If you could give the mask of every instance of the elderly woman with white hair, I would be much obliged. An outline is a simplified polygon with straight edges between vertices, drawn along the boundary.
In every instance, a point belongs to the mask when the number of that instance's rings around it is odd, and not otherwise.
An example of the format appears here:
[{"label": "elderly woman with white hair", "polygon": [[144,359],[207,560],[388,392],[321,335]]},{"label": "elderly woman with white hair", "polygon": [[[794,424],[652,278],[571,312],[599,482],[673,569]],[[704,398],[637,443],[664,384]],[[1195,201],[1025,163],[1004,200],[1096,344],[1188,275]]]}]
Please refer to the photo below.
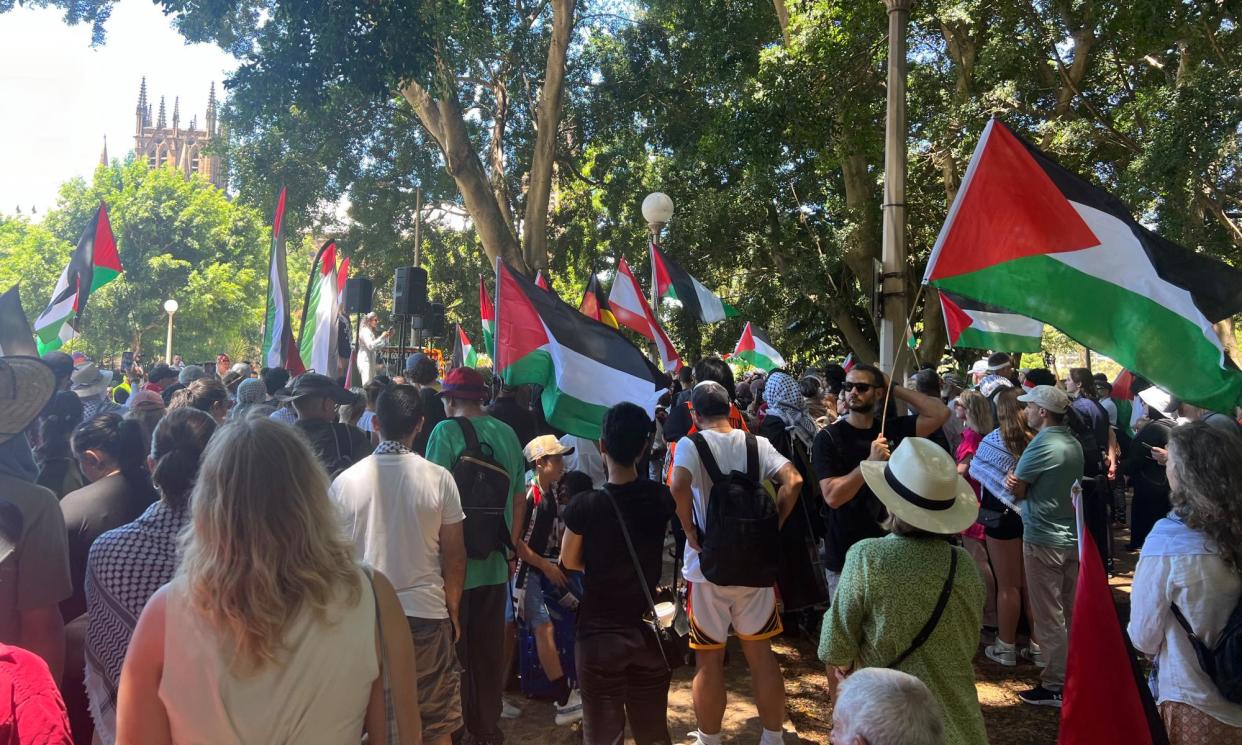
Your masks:
[{"label": "elderly woman with white hair", "polygon": [[360,376],[361,385],[365,386],[377,375],[377,353],[380,348],[386,345],[391,329],[378,334],[379,323],[378,314],[371,312],[364,317],[359,333],[356,360]]},{"label": "elderly woman with white hair", "polygon": [[[887,667],[914,675],[928,687],[944,711],[944,742],[950,745],[986,745],[987,737],[976,691],[973,658],[978,647],[985,586],[969,554],[955,543],[956,536],[976,520],[979,505],[973,489],[957,472],[954,461],[940,446],[924,438],[913,437],[904,439],[889,460],[870,460],[860,463],[863,479],[888,510],[888,537],[861,540],[848,551],[835,598],[824,620],[818,657],[827,664],[830,689],[860,668]],[[836,709],[847,708],[838,700]]]},{"label": "elderly woman with white hair", "polygon": [[831,745],[941,745],[945,742],[942,707],[928,687],[916,677],[899,671],[885,668],[866,668],[853,674],[842,683],[833,712],[833,723],[830,739]]}]

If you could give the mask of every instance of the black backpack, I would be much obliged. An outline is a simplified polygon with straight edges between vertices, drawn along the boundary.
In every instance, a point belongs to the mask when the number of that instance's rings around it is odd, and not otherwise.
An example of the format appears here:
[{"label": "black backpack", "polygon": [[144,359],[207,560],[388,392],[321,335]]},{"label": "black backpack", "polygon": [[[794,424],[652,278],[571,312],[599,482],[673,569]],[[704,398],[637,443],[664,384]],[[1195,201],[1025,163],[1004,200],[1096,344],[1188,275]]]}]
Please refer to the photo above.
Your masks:
[{"label": "black backpack", "polygon": [[1194,649],[1200,666],[1227,700],[1236,704],[1242,704],[1242,602],[1239,602],[1231,613],[1214,647],[1210,649],[1194,631],[1176,604],[1169,605],[1175,618],[1185,631]]},{"label": "black backpack", "polygon": [[[1089,420],[1072,406],[1066,411],[1066,423],[1072,435],[1078,440],[1083,452],[1085,478],[1094,478],[1104,473],[1103,453],[1108,443],[1100,443]],[[1106,412],[1101,408],[1101,415],[1106,416]],[[1096,406],[1100,406],[1097,402],[1092,401]]]},{"label": "black backpack", "polygon": [[513,549],[511,537],[505,519],[505,510],[511,498],[510,476],[507,470],[495,460],[491,445],[479,441],[472,423],[465,417],[454,417],[454,421],[461,427],[465,441],[465,447],[451,470],[458,489],[463,510],[466,516],[464,527],[465,544],[468,558],[483,559],[504,548]]},{"label": "black backpack", "polygon": [[712,483],[706,507],[706,525],[697,527],[700,546],[699,559],[700,569],[707,580],[719,586],[770,587],[776,583],[780,556],[779,519],[776,503],[761,486],[757,439],[746,432],[747,467],[745,472],[733,471],[726,475],[722,473],[702,433],[695,433],[689,437],[695,446],[700,460]]},{"label": "black backpack", "polygon": [[332,457],[325,464],[326,469],[332,479],[355,463],[352,440],[349,430],[349,425],[338,423],[332,423],[331,427],[333,434],[334,452]]}]

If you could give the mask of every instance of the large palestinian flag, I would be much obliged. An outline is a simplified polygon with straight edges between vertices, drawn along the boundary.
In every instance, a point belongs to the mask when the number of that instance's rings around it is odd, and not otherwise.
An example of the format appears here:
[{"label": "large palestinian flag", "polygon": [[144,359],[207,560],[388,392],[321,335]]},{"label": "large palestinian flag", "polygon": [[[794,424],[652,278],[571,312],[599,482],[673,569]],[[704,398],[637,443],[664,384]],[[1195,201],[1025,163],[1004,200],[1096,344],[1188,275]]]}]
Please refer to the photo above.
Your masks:
[{"label": "large palestinian flag", "polygon": [[287,195],[286,188],[281,188],[273,220],[272,239],[269,261],[268,288],[262,349],[262,365],[269,367],[284,367],[294,376],[305,371],[291,328],[283,222]]},{"label": "large palestinian flag", "polygon": [[456,326],[457,333],[451,363],[452,368],[463,367],[469,367],[474,368],[477,364],[477,354],[474,349],[472,344],[459,323]]},{"label": "large palestinian flag", "polygon": [[743,359],[753,366],[767,372],[785,367],[786,363],[781,355],[770,342],[763,330],[755,326],[751,322],[747,322],[742,334],[732,356]]},{"label": "large palestinian flag", "polygon": [[1211,324],[1242,311],[1242,273],[1223,263],[1174,244],[1140,225],[1121,201],[1065,169],[994,120],[987,124],[933,251],[924,280],[944,290],[1045,322],[1188,402],[1217,411],[1231,411],[1242,395],[1242,373],[1229,364]]},{"label": "large palestinian flag", "polygon": [[618,322],[612,311],[608,301],[597,276],[592,273],[579,306],[579,311],[590,318],[601,322],[615,329],[619,327]]},{"label": "large palestinian flag", "polygon": [[738,311],[689,274],[664,253],[653,239],[650,244],[650,254],[653,276],[653,285],[656,289],[657,298],[671,297],[681,302],[684,308],[701,323],[708,324],[738,316]]},{"label": "large palestinian flag", "polygon": [[109,219],[106,204],[102,202],[84,229],[66,267],[57,281],[49,304],[36,320],[33,329],[37,337],[37,346],[39,354],[54,350],[77,335],[74,325],[85,309],[92,293],[115,278],[123,271]]},{"label": "large palestinian flag", "polygon": [[950,347],[1012,352],[1039,352],[1041,347],[1043,323],[1020,315],[1009,313],[999,308],[944,291],[939,293]]},{"label": "large palestinian flag", "polygon": [[547,422],[554,428],[592,440],[600,438],[604,413],[613,405],[626,401],[636,403],[654,417],[655,405],[671,381],[618,331],[586,317],[501,261],[497,265],[496,303],[497,323],[495,370],[507,385],[536,384],[542,386],[542,404]]},{"label": "large palestinian flag", "polygon": [[480,276],[479,289],[479,300],[483,339],[485,350],[490,356],[495,357],[494,337],[495,333],[495,313],[493,303],[486,287],[485,277]]},{"label": "large palestinian flag", "polygon": [[303,362],[309,369],[333,378],[337,376],[337,341],[338,331],[337,316],[339,295],[337,285],[339,275],[336,263],[336,249],[334,241],[328,241],[321,248],[312,269],[312,275],[304,305],[299,342],[300,356]]}]

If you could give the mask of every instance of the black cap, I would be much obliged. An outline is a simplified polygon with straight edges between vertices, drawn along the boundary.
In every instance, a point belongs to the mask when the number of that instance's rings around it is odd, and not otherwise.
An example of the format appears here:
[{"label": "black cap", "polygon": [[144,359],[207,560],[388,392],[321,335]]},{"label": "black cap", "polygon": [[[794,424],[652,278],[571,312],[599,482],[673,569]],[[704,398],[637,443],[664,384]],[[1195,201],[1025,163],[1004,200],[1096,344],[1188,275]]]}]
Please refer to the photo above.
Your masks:
[{"label": "black cap", "polygon": [[727,391],[722,385],[713,381],[703,381],[696,385],[692,391],[691,398],[691,404],[693,409],[700,417],[715,418],[728,415],[731,409],[731,405]]},{"label": "black cap", "polygon": [[316,373],[305,373],[295,379],[289,387],[287,395],[277,395],[282,400],[294,400],[309,397],[320,397],[329,398],[338,404],[352,404],[356,399],[355,395],[324,375]]},{"label": "black cap", "polygon": [[67,379],[74,371],[74,363],[72,357],[63,352],[53,351],[42,355],[43,362],[51,368],[56,379]]},{"label": "black cap", "polygon": [[148,374],[148,380],[152,382],[156,382],[163,379],[174,378],[178,378],[179,373],[168,365],[164,363],[159,363],[152,368]]}]

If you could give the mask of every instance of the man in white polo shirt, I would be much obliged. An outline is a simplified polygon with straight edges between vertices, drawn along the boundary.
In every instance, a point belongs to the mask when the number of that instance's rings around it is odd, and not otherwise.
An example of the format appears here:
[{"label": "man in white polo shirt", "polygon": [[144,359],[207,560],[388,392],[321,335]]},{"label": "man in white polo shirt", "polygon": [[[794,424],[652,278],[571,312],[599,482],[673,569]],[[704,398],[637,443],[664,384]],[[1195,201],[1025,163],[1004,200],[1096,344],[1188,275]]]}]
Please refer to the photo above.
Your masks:
[{"label": "man in white polo shirt", "polygon": [[385,574],[394,585],[408,621],[415,648],[423,742],[433,745],[449,745],[453,733],[463,725],[459,669],[454,645],[459,635],[459,609],[465,580],[466,554],[463,532],[464,514],[455,482],[449,471],[410,451],[422,424],[421,395],[412,385],[394,385],[382,392],[376,402],[375,417],[382,440],[371,455],[339,474],[329,492],[343,516],[345,531],[355,547],[355,557]]}]

